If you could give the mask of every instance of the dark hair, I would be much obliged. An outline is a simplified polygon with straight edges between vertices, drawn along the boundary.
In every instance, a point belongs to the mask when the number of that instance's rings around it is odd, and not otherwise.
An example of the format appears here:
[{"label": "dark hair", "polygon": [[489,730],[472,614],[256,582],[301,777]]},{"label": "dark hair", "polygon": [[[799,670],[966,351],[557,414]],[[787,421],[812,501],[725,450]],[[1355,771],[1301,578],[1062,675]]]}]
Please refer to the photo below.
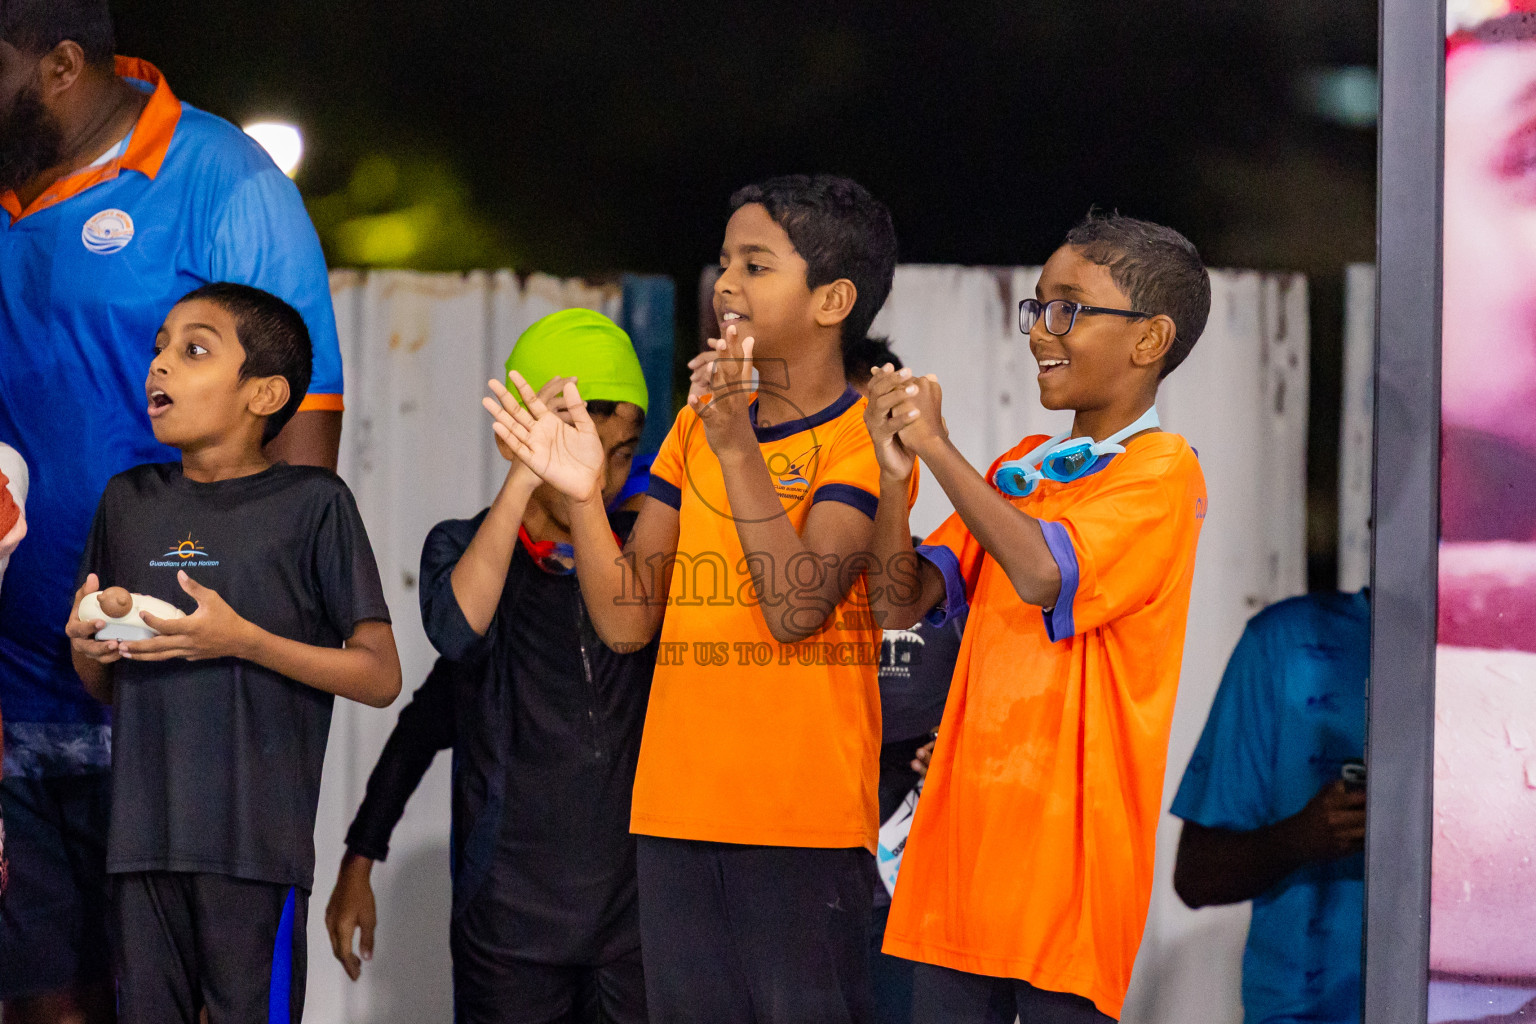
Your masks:
[{"label": "dark hair", "polygon": [[49,53],[62,42],[72,40],[81,47],[88,63],[99,66],[111,61],[115,51],[114,28],[107,0],[0,0],[0,37],[22,52],[37,55]]},{"label": "dark hair", "polygon": [[743,187],[729,198],[732,213],[749,204],[760,204],[785,231],[797,252],[807,262],[807,285],[811,290],[845,277],[854,284],[857,294],[854,307],[841,326],[844,353],[863,340],[890,292],[897,255],[896,235],[889,210],[856,181],[831,175],[785,175]]},{"label": "dark hair", "polygon": [[[616,413],[619,402],[614,400],[600,399],[586,400],[585,405],[588,413],[593,416],[610,417]],[[638,426],[643,430],[646,414],[644,410],[640,408],[638,416]]]},{"label": "dark hair", "polygon": [[235,318],[237,339],[246,353],[238,380],[243,381],[256,377],[282,376],[287,380],[290,390],[289,400],[281,409],[268,417],[263,434],[263,444],[270,442],[293,417],[307,392],[311,379],[313,354],[310,334],[300,314],[287,302],[261,289],[230,282],[217,282],[203,285],[180,299],[178,306],[194,300],[209,301]]},{"label": "dark hair", "polygon": [[1205,328],[1211,304],[1210,277],[1194,245],[1175,229],[1118,214],[1090,210],[1086,218],[1066,235],[1065,244],[1076,248],[1088,261],[1108,268],[1112,279],[1136,309],[1156,315],[1168,315],[1175,325],[1176,335],[1160,369],[1161,380],[1185,360]]},{"label": "dark hair", "polygon": [[862,385],[871,379],[873,367],[891,364],[897,371],[905,366],[899,356],[893,351],[888,338],[867,336],[852,344],[843,346],[845,377],[850,383]]}]

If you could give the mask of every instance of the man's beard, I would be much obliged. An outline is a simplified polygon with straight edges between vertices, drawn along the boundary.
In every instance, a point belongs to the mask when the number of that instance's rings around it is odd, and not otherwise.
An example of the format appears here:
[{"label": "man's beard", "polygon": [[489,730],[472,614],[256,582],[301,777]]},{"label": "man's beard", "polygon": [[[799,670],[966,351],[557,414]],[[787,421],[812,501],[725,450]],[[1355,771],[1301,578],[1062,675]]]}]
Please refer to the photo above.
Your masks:
[{"label": "man's beard", "polygon": [[28,87],[18,94],[9,111],[0,120],[0,192],[20,188],[43,172],[61,162],[63,146],[63,132],[57,121],[44,107],[35,87]]}]

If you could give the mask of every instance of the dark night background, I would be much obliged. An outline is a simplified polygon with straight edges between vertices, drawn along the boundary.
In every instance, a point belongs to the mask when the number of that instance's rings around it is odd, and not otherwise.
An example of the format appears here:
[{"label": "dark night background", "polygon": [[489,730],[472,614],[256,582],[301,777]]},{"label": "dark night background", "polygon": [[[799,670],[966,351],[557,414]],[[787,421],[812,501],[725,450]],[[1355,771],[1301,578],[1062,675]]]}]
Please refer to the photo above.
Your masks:
[{"label": "dark night background", "polygon": [[115,0],[121,52],[157,63],[181,98],[240,123],[266,117],[300,125],[308,148],[298,177],[333,264],[455,269],[494,265],[594,278],[622,270],[672,274],[679,287],[679,341],[693,345],[693,282],[718,249],[728,194],[739,185],[775,172],[825,170],[855,176],[892,207],[905,262],[1037,264],[1092,203],[1175,225],[1194,240],[1211,266],[1304,271],[1314,296],[1310,539],[1313,585],[1332,586],[1342,266],[1374,255],[1375,141],[1373,127],[1343,124],[1309,99],[1305,83],[1328,69],[1375,66],[1377,12],[1372,0],[1138,0],[1023,0],[964,3],[603,3],[544,5],[438,0],[430,5],[356,0]]}]

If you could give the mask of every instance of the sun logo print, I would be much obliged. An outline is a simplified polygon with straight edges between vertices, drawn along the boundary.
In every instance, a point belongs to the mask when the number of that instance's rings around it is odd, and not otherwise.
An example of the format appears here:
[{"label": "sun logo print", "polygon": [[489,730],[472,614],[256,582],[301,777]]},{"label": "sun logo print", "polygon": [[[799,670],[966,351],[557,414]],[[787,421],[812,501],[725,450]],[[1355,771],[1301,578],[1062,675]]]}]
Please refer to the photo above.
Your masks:
[{"label": "sun logo print", "polygon": [[187,538],[165,553],[162,557],[167,558],[178,558],[184,561],[201,556],[205,556],[209,553],[198,542],[194,541],[190,533]]}]

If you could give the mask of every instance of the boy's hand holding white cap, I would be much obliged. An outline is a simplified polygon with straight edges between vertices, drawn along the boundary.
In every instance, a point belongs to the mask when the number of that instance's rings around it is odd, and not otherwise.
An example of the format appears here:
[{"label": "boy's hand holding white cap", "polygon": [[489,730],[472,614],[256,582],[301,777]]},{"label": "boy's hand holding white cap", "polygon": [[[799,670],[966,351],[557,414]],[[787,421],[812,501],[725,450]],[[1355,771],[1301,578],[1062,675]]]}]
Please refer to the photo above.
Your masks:
[{"label": "boy's hand holding white cap", "polygon": [[183,612],[167,602],[151,596],[131,593],[122,587],[113,587],[103,591],[85,593],[80,600],[77,616],[81,621],[104,623],[94,634],[95,640],[143,640],[159,635],[159,631],[146,623],[141,614],[147,612],[152,617],[160,619],[173,619],[185,617]]}]

